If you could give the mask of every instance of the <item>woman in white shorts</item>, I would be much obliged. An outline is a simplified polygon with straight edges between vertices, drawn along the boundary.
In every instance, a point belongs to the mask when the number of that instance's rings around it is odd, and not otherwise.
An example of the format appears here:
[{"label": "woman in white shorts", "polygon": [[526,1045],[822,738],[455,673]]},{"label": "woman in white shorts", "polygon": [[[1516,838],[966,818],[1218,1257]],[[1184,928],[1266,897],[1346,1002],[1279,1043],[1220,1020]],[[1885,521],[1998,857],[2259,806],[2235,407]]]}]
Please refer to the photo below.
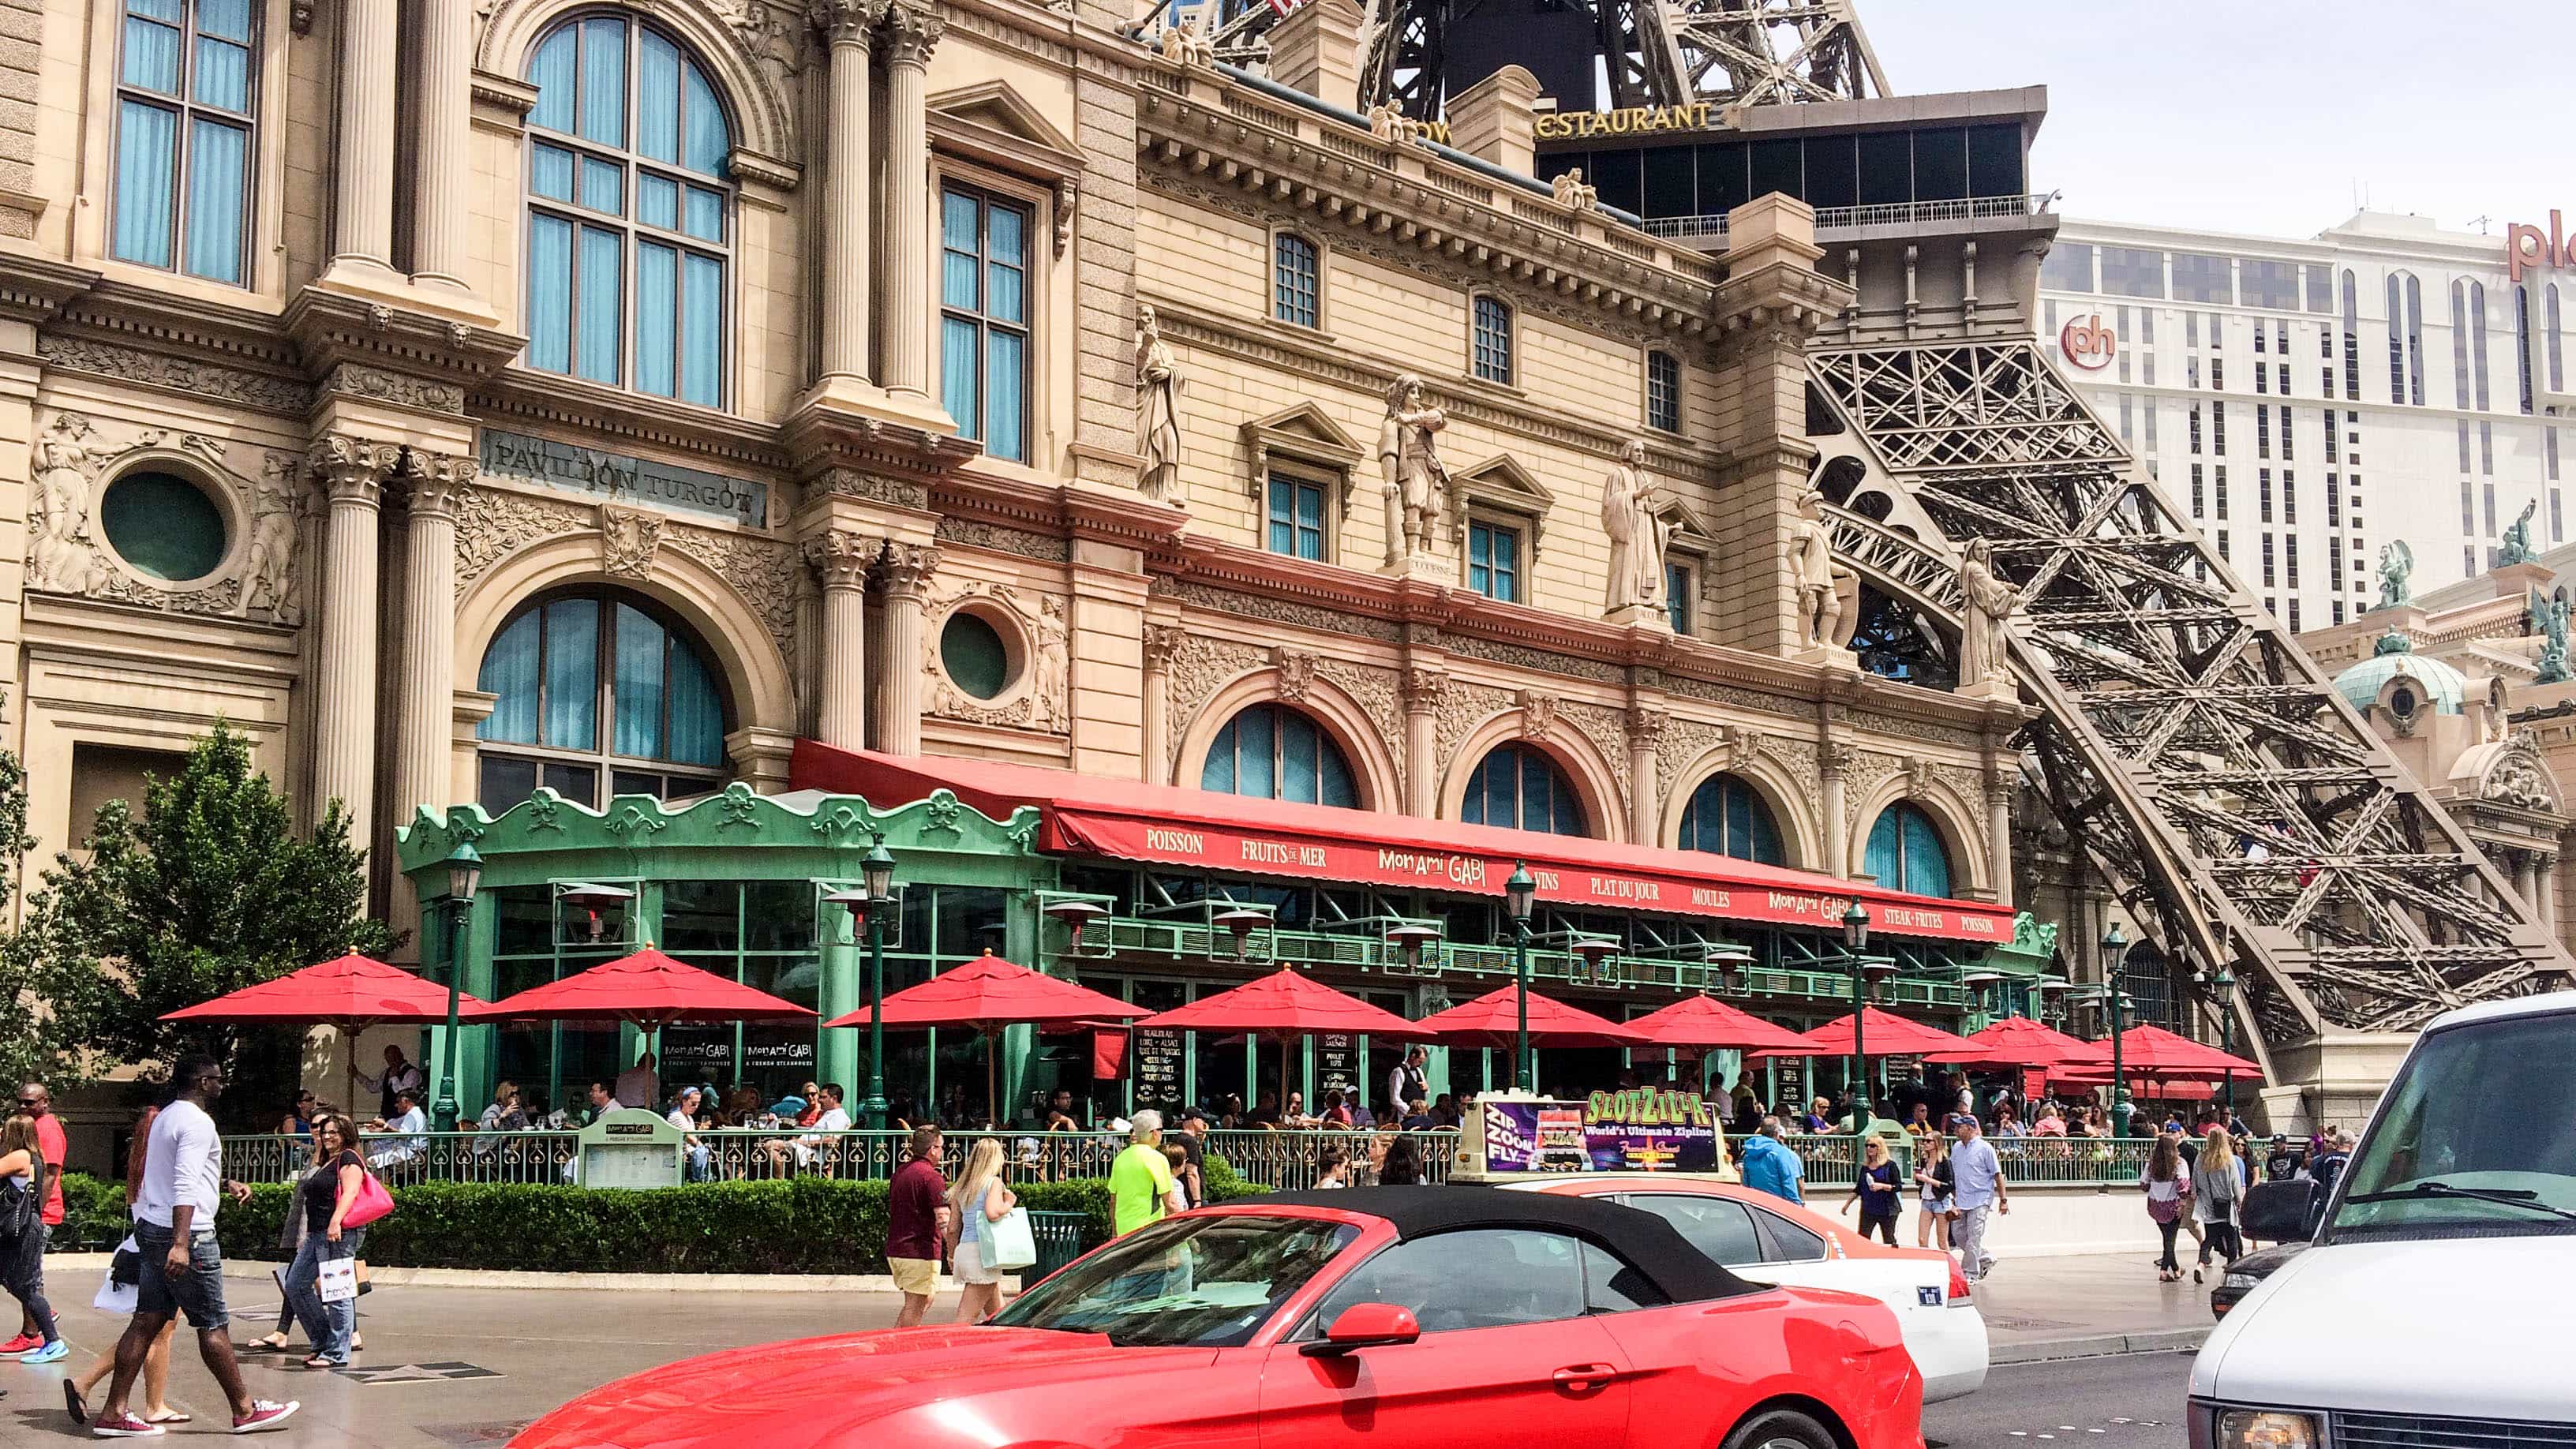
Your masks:
[{"label": "woman in white shorts", "polygon": [[953,1272],[961,1287],[957,1323],[979,1323],[1000,1311],[1002,1272],[987,1265],[992,1223],[1006,1216],[1017,1204],[1016,1196],[1003,1180],[1004,1150],[1000,1139],[986,1136],[975,1143],[965,1166],[948,1195],[949,1217],[954,1235]]}]

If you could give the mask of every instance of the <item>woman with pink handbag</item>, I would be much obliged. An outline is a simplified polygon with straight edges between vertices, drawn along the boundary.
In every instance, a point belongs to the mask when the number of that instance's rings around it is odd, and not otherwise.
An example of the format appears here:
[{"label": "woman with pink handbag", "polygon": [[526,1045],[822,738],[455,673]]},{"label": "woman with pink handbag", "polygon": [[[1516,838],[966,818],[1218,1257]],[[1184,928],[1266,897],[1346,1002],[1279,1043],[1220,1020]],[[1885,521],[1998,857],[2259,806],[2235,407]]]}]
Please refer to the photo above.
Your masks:
[{"label": "woman with pink handbag", "polygon": [[346,1367],[355,1320],[354,1262],[364,1238],[364,1226],[391,1211],[390,1195],[368,1172],[357,1150],[358,1130],[343,1114],[328,1114],[313,1123],[319,1167],[300,1181],[293,1210],[303,1213],[307,1231],[286,1276],[285,1287],[299,1323],[317,1351],[303,1361],[308,1368]]}]

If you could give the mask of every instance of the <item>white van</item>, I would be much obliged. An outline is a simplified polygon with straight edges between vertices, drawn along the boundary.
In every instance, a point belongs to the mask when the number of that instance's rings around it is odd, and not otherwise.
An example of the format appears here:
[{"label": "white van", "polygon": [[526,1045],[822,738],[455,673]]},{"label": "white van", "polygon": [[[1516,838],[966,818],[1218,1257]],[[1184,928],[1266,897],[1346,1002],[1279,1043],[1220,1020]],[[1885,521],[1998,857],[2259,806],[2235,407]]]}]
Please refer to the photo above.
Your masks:
[{"label": "white van", "polygon": [[2576,1338],[2576,991],[2465,1008],[2434,1020],[2411,1049],[2327,1201],[2312,1205],[2308,1181],[2259,1184],[2243,1210],[2246,1233],[2265,1242],[2299,1238],[2313,1211],[2322,1215],[2311,1246],[2273,1274],[2226,1316],[2199,1354],[2189,1380],[2191,1449],[2468,1449],[2576,1445],[2576,1372],[2566,1357]]}]

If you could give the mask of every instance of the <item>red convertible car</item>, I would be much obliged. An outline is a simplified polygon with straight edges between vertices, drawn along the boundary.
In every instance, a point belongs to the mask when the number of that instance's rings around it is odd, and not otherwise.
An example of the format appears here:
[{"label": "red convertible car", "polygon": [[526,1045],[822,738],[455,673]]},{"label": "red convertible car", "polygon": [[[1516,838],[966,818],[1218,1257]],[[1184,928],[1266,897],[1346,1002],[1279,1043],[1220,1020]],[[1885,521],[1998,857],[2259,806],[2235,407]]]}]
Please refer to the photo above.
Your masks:
[{"label": "red convertible car", "polygon": [[1603,1201],[1465,1187],[1389,1187],[1265,1197],[1170,1217],[1092,1252],[1026,1292],[989,1325],[865,1332],[735,1350],[675,1363],[601,1387],[539,1420],[511,1442],[519,1449],[1176,1449],[1487,1449],[1498,1441],[1567,1449],[1920,1449],[1921,1381],[1885,1304],[1843,1291],[1753,1286],[1709,1261],[1660,1217]]}]

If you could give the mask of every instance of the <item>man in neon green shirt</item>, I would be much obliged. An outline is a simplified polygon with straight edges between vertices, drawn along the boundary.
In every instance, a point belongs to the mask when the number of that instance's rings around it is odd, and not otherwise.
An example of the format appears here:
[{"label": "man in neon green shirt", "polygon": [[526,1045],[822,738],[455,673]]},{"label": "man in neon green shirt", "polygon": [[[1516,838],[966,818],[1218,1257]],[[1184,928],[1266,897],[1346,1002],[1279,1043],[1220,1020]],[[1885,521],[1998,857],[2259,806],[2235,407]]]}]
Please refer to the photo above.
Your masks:
[{"label": "man in neon green shirt", "polygon": [[1150,1110],[1135,1113],[1130,1130],[1131,1145],[1114,1160],[1109,1179],[1113,1198],[1115,1234],[1121,1237],[1184,1207],[1161,1145],[1161,1114]]}]

